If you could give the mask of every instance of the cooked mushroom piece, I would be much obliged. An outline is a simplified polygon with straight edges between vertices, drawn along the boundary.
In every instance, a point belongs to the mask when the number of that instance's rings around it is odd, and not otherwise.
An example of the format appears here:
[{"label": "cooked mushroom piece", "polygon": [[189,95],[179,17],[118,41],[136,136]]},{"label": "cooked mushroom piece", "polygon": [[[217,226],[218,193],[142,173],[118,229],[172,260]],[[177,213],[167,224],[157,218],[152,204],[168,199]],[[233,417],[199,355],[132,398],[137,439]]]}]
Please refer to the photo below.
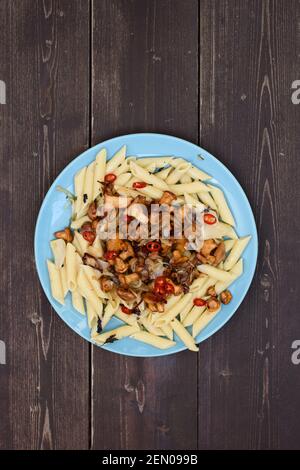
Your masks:
[{"label": "cooked mushroom piece", "polygon": [[177,199],[177,196],[173,193],[168,191],[164,191],[164,192],[159,201],[159,204],[164,204],[169,205],[173,202],[172,201]]},{"label": "cooked mushroom piece", "polygon": [[221,262],[224,260],[225,256],[225,245],[223,241],[221,241],[217,247],[214,252],[215,262],[214,260],[214,265],[216,266]]},{"label": "cooked mushroom piece", "polygon": [[136,273],[131,273],[133,274],[128,274],[124,276],[125,283],[128,285],[129,285],[138,281],[139,281],[140,278],[138,274]]},{"label": "cooked mushroom piece", "polygon": [[136,294],[134,293],[133,292],[121,287],[117,288],[117,293],[119,297],[123,300],[128,301],[132,301],[136,299]]},{"label": "cooked mushroom piece", "polygon": [[221,302],[224,304],[229,304],[232,299],[232,295],[230,291],[228,290],[224,290],[220,295]]},{"label": "cooked mushroom piece", "polygon": [[125,244],[124,240],[121,240],[118,236],[114,239],[111,239],[107,241],[107,251],[116,251],[118,252],[123,250],[125,245]]},{"label": "cooked mushroom piece", "polygon": [[217,248],[218,245],[217,244],[213,239],[207,239],[209,240],[205,240],[201,249],[200,252],[204,257],[208,257],[215,248]]},{"label": "cooked mushroom piece", "polygon": [[119,256],[122,260],[126,260],[127,258],[132,257],[135,255],[132,245],[127,241],[124,242],[124,247],[122,252],[121,252]]},{"label": "cooked mushroom piece", "polygon": [[92,267],[96,269],[99,269],[99,266],[96,258],[91,255],[90,255],[87,253],[85,253],[82,259],[84,264]]},{"label": "cooked mushroom piece", "polygon": [[66,227],[64,230],[55,232],[54,235],[57,239],[62,239],[66,241],[68,243],[73,241],[73,235],[69,227]]},{"label": "cooked mushroom piece", "polygon": [[216,293],[215,287],[214,286],[210,286],[207,290],[207,295],[209,296],[216,297],[217,294]]},{"label": "cooked mushroom piece", "polygon": [[207,310],[211,313],[212,313],[218,310],[220,306],[220,301],[215,297],[210,297],[207,301]]},{"label": "cooked mushroom piece", "polygon": [[122,274],[126,272],[128,268],[128,263],[124,262],[120,257],[116,257],[114,261],[114,267],[116,272]]},{"label": "cooked mushroom piece", "polygon": [[112,280],[107,276],[102,276],[99,281],[100,281],[100,285],[103,292],[108,292],[112,290],[114,286],[114,284]]},{"label": "cooked mushroom piece", "polygon": [[93,202],[89,205],[87,216],[88,214],[88,216],[91,220],[95,220],[97,217],[97,209],[96,204],[97,203]]}]

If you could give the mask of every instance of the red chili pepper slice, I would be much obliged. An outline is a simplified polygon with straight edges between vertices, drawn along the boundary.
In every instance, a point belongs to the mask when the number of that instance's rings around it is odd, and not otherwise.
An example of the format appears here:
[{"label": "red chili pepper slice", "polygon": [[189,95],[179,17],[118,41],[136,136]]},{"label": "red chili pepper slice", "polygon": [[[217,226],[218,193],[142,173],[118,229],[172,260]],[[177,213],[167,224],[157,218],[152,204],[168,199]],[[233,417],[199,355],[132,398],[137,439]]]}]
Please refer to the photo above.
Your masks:
[{"label": "red chili pepper slice", "polygon": [[131,314],[133,311],[133,310],[129,308],[124,305],[121,305],[121,309],[123,313],[127,314]]},{"label": "red chili pepper slice", "polygon": [[126,222],[129,223],[135,218],[132,216],[126,215]]},{"label": "red chili pepper slice", "polygon": [[157,252],[161,249],[161,245],[160,242],[154,241],[149,241],[146,245],[147,250],[150,252]]},{"label": "red chili pepper slice", "polygon": [[104,258],[108,261],[112,260],[117,257],[117,252],[113,250],[109,251],[108,251],[104,254]]},{"label": "red chili pepper slice", "polygon": [[147,183],[145,182],[134,182],[132,186],[135,189],[141,189],[146,187],[147,185]]},{"label": "red chili pepper slice", "polygon": [[175,290],[174,286],[170,283],[167,283],[165,287],[165,292],[167,295],[171,295],[174,294]]},{"label": "red chili pepper slice", "polygon": [[208,214],[204,214],[204,222],[207,224],[212,225],[216,223],[217,221],[216,217],[212,214],[206,213]]},{"label": "red chili pepper slice", "polygon": [[193,300],[193,304],[196,306],[201,307],[206,305],[207,303],[204,299],[200,298],[196,298]]},{"label": "red chili pepper slice", "polygon": [[114,174],[112,173],[108,173],[110,174],[105,175],[104,181],[107,183],[113,183],[117,178],[118,177]]},{"label": "red chili pepper slice", "polygon": [[158,276],[155,280],[155,286],[158,287],[164,287],[166,283],[166,277],[162,276]]},{"label": "red chili pepper slice", "polygon": [[81,232],[84,239],[90,243],[91,244],[93,243],[96,237],[96,234],[92,231],[87,230],[82,232]]}]

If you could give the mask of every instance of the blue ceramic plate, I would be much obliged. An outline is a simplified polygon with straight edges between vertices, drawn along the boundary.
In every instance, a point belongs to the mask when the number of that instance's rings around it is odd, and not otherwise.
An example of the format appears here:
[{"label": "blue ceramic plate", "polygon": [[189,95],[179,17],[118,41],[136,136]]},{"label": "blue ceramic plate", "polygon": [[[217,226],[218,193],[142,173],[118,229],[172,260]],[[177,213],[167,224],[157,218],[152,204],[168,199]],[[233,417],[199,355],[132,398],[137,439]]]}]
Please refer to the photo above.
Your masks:
[{"label": "blue ceramic plate", "polygon": [[[47,258],[52,258],[49,242],[53,237],[54,232],[63,228],[70,222],[71,208],[66,208],[66,200],[64,194],[56,190],[57,184],[73,192],[73,178],[76,172],[95,158],[100,148],[105,147],[110,158],[122,145],[127,144],[127,155],[148,156],[174,155],[183,157],[209,174],[213,176],[212,183],[220,186],[223,190],[236,221],[236,229],[239,236],[251,235],[252,238],[243,255],[244,267],[244,273],[230,288],[233,294],[233,299],[230,304],[222,306],[221,311],[197,337],[197,343],[203,341],[221,328],[232,316],[238,308],[245,296],[251,283],[255,270],[258,246],[256,226],[253,214],[245,193],[233,175],[219,160],[203,149],[191,143],[175,137],[158,134],[143,134],[134,134],[122,136],[108,140],[89,149],[77,157],[64,169],[51,186],[42,204],[37,221],[35,235],[35,257],[38,274],[45,293],[50,303],[58,314],[73,330],[84,338],[90,341],[90,334],[86,318],[73,309],[69,293],[66,299],[66,303],[63,307],[52,298],[46,263]],[[167,350],[160,350],[148,345],[129,338],[125,339],[103,346],[103,348],[120,354],[143,357],[169,355],[186,349],[185,345],[177,338],[175,346]],[[108,329],[114,328],[122,323],[117,319],[112,319]],[[199,153],[203,157],[203,161],[198,157]]]}]

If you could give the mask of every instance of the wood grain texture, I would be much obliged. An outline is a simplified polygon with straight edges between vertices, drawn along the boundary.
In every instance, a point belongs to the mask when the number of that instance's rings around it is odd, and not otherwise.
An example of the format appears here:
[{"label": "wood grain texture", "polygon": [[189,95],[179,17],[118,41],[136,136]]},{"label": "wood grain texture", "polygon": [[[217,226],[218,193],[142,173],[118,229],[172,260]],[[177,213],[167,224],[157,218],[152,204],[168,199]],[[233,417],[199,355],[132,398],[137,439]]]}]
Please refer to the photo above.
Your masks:
[{"label": "wood grain texture", "polygon": [[[299,395],[299,374],[293,373],[290,358],[291,335],[297,335],[298,311],[294,300],[290,303],[286,296],[291,292],[291,298],[299,291],[285,261],[290,256],[290,267],[293,263],[292,246],[295,242],[295,233],[288,229],[298,206],[299,170],[296,166],[298,137],[295,124],[297,112],[290,101],[290,86],[297,76],[295,64],[295,45],[299,40],[297,33],[299,2],[267,1],[209,1],[203,0],[200,9],[200,94],[201,98],[200,117],[200,142],[222,160],[236,175],[249,196],[256,218],[260,242],[258,265],[255,280],[237,315],[215,336],[203,344],[200,351],[199,390],[199,447],[214,449],[275,449],[299,446],[300,424],[289,408],[289,394],[285,384],[289,374],[289,385],[294,384],[293,396]],[[288,191],[291,174],[295,176],[295,186]],[[290,247],[289,256],[284,248],[287,241]],[[291,272],[295,273],[298,268],[293,267]],[[288,429],[293,422],[293,431]]]},{"label": "wood grain texture", "polygon": [[7,176],[3,190],[7,201],[5,229],[10,239],[9,248],[5,253],[7,275],[2,280],[2,288],[9,293],[5,333],[10,355],[5,372],[9,378],[3,405],[7,411],[1,418],[1,446],[19,449],[72,448],[89,446],[89,345],[70,331],[52,311],[39,285],[35,270],[33,251],[33,238],[36,219],[41,201],[54,178],[73,157],[88,146],[89,58],[89,10],[87,2],[49,1],[9,1],[4,7],[8,22],[5,28],[6,39],[10,52],[8,62],[10,66],[8,104],[10,115],[9,132],[4,134],[5,166]]},{"label": "wood grain texture", "polygon": [[[93,3],[93,36],[92,145],[114,135],[143,131],[153,131],[177,135],[195,141],[198,136],[198,10],[196,1],[132,1],[110,0]],[[92,360],[92,448],[119,449],[194,449],[197,445],[197,355],[187,352],[162,358],[145,359],[120,357],[93,347]]]}]

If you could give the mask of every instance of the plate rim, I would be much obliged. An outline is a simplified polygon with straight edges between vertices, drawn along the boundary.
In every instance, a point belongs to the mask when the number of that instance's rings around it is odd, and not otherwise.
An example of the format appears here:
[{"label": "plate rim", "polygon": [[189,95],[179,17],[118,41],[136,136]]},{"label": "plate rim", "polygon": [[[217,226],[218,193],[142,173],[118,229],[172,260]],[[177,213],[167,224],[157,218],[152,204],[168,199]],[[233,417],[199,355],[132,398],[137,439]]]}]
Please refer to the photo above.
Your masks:
[{"label": "plate rim", "polygon": [[135,357],[159,357],[176,354],[188,349],[182,342],[176,342],[177,347],[177,351],[159,350],[155,353],[147,354],[140,354],[115,350],[108,347],[99,345],[91,340],[84,337],[69,324],[57,310],[52,298],[47,292],[38,261],[37,250],[37,239],[43,211],[48,199],[50,196],[50,192],[57,182],[68,170],[73,165],[76,160],[84,159],[85,154],[89,153],[93,149],[104,147],[110,142],[115,140],[138,137],[143,137],[147,138],[156,137],[169,138],[176,141],[194,146],[200,154],[202,150],[217,164],[234,180],[244,197],[243,199],[247,206],[251,217],[251,222],[255,232],[251,234],[254,244],[254,251],[252,254],[255,261],[248,272],[248,280],[245,285],[244,294],[235,307],[226,318],[222,319],[220,324],[214,327],[210,333],[206,333],[198,342],[197,338],[201,333],[196,337],[196,344],[198,345],[216,333],[223,328],[225,324],[229,321],[239,308],[246,297],[253,280],[257,266],[258,250],[258,233],[255,218],[247,194],[233,173],[229,170],[225,164],[207,150],[191,141],[175,136],[167,134],[142,132],[134,133],[115,136],[100,142],[90,147],[74,157],[58,174],[53,181],[47,191],[40,206],[35,226],[34,237],[34,250],[35,264],[40,284],[44,293],[48,300],[51,306],[62,321],[76,334],[93,345],[107,351],[126,356]]}]

